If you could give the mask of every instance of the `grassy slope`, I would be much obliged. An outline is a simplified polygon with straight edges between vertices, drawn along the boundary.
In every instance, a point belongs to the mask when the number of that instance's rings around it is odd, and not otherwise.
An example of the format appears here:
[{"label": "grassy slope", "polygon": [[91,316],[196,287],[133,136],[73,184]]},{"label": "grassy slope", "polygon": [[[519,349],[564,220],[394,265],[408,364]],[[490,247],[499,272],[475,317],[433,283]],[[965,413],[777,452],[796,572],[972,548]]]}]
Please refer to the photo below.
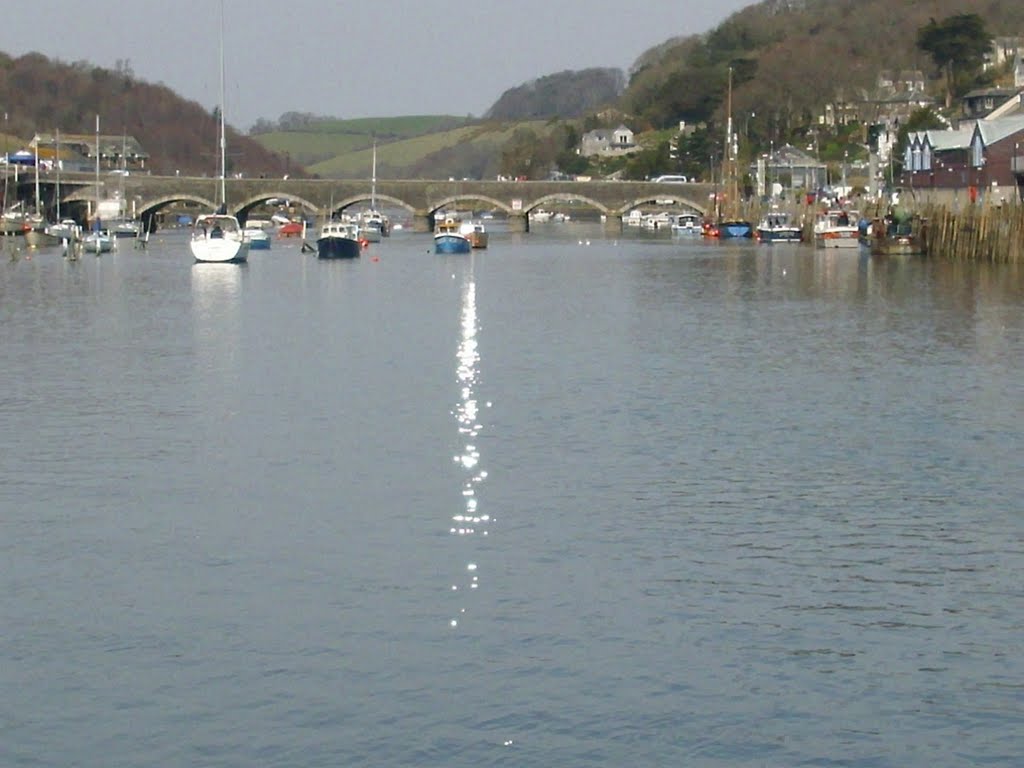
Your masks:
[{"label": "grassy slope", "polygon": [[344,155],[371,147],[375,137],[382,144],[426,135],[447,130],[465,123],[465,118],[446,115],[348,119],[321,122],[302,130],[272,132],[253,137],[263,146],[277,152],[290,155],[296,162],[308,166],[324,163],[340,155]]},{"label": "grassy slope", "polygon": [[[404,169],[409,169],[431,154],[462,143],[482,144],[492,146],[497,153],[516,128],[529,127],[539,132],[544,129],[545,121],[534,121],[522,123],[492,123],[468,126],[377,145],[379,176],[402,177]],[[339,154],[326,161],[310,165],[307,170],[325,177],[365,178],[370,176],[372,161],[372,147],[364,148]]]}]

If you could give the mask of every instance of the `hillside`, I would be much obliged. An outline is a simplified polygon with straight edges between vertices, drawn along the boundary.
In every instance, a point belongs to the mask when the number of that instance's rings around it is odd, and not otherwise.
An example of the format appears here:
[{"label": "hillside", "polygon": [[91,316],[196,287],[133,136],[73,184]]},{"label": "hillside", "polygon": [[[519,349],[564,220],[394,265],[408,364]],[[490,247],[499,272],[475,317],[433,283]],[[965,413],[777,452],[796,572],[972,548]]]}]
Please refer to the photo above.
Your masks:
[{"label": "hillside", "polygon": [[490,120],[525,120],[558,117],[563,119],[583,117],[586,113],[616,102],[625,87],[624,76],[621,70],[610,68],[592,68],[576,71],[565,71],[545,76],[506,90],[485,115]]},{"label": "hillside", "polygon": [[[128,67],[117,71],[95,67],[85,62],[63,63],[33,52],[17,58],[0,53],[0,100],[8,116],[7,133],[30,138],[37,132],[53,132],[91,134],[95,129],[96,114],[100,115],[101,131],[110,134],[126,133],[135,137],[150,155],[149,167],[154,173],[212,175],[216,173],[218,122],[216,116],[196,102],[184,99],[165,86],[150,84],[136,79]],[[279,155],[229,127],[227,142],[229,155],[228,170],[249,175],[295,173],[300,170],[295,162]]]},{"label": "hillside", "polygon": [[280,154],[289,156],[299,164],[311,168],[337,157],[372,147],[374,141],[381,145],[456,129],[467,124],[467,119],[448,115],[384,117],[344,120],[317,117],[300,125],[281,119],[280,123],[289,124],[288,129],[279,125],[273,130],[258,133],[253,137],[264,147]]},{"label": "hillside", "polygon": [[[377,175],[382,178],[437,178],[458,177],[487,178],[497,174],[503,148],[518,128],[528,127],[538,132],[544,132],[546,123],[541,121],[511,123],[490,122],[471,125],[388,143],[377,144]],[[310,166],[309,171],[325,177],[352,178],[368,178],[371,172],[372,160],[372,147],[365,147]]]},{"label": "hillside", "polygon": [[693,123],[722,117],[728,67],[734,66],[733,115],[751,115],[749,130],[763,136],[784,135],[791,126],[808,121],[827,102],[842,96],[849,98],[873,89],[880,70],[919,69],[928,76],[939,76],[928,56],[916,48],[917,31],[932,18],[939,19],[959,13],[975,13],[983,18],[992,36],[1024,34],[1024,5],[1014,0],[935,0],[925,3],[912,0],[767,0],[739,11],[705,35],[669,40],[639,57],[620,105],[646,125],[666,128],[682,118]]}]

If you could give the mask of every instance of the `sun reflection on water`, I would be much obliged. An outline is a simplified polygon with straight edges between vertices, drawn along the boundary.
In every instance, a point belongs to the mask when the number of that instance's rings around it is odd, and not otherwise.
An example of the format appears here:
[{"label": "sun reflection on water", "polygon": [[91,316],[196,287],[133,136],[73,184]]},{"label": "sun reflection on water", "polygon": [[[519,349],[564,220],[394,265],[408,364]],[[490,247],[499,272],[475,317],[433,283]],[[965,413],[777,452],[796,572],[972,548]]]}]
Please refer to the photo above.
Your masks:
[{"label": "sun reflection on water", "polygon": [[[457,355],[457,378],[460,389],[460,399],[452,412],[458,424],[459,436],[466,441],[459,454],[452,459],[464,472],[461,493],[464,505],[451,518],[450,534],[459,537],[488,536],[491,516],[481,511],[478,490],[488,474],[481,466],[481,456],[476,442],[482,428],[476,391],[479,380],[478,322],[476,300],[476,285],[471,272],[462,289],[461,335]],[[480,585],[479,566],[470,559],[458,581],[450,586],[453,592],[478,589]],[[451,618],[450,627],[458,627],[459,618]],[[466,613],[467,607],[463,604],[458,611],[460,617]],[[484,407],[490,407],[489,401]]]}]

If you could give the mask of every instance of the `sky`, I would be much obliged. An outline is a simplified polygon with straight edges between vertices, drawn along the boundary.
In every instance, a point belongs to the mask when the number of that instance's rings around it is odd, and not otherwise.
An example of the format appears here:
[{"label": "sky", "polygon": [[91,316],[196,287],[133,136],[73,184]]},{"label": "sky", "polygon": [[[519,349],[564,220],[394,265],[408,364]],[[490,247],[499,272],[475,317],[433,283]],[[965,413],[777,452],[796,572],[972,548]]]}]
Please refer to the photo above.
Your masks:
[{"label": "sky", "polygon": [[[260,117],[273,121],[288,110],[343,118],[424,114],[482,115],[506,89],[547,74],[596,66],[628,69],[642,52],[672,37],[705,32],[753,0],[647,0],[641,3],[584,0],[384,0],[354,2],[350,0],[225,0],[225,117],[230,124],[245,131]],[[83,61],[111,69],[126,60],[137,78],[164,85],[211,110],[219,101],[220,0],[176,0],[170,4],[150,0],[37,0],[7,4],[0,27],[0,50],[15,57],[33,51],[67,62]]]}]

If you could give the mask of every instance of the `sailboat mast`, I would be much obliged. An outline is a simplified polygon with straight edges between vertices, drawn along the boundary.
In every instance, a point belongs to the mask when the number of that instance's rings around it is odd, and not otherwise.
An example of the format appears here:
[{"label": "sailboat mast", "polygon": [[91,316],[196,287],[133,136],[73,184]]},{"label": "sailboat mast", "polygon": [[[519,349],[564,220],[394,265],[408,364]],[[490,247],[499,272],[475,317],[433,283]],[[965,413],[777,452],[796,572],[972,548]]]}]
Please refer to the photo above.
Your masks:
[{"label": "sailboat mast", "polygon": [[61,167],[62,163],[61,159],[59,127],[55,131],[55,152],[54,163],[56,167],[56,176],[55,205],[56,209],[55,216],[55,220],[58,224],[61,220],[61,191],[60,187],[61,177]]},{"label": "sailboat mast", "polygon": [[96,127],[95,131],[96,139],[95,174],[96,196],[96,206],[93,217],[94,227],[99,215],[98,213],[100,198],[100,117],[97,113],[95,123]]},{"label": "sailboat mast", "polygon": [[372,163],[371,190],[371,210],[376,211],[376,162],[377,158],[376,153],[376,142],[374,138],[373,146]]},{"label": "sailboat mast", "polygon": [[34,192],[35,192],[35,210],[36,214],[40,213],[41,203],[40,181],[39,174],[39,142],[40,138],[39,134],[36,134],[34,151],[35,153],[34,159],[35,169]]},{"label": "sailboat mast", "polygon": [[6,211],[8,204],[8,171],[10,162],[9,153],[8,122],[8,113],[4,112],[4,160],[5,164],[4,173],[3,210]]},{"label": "sailboat mast", "polygon": [[226,205],[226,144],[225,103],[225,75],[224,52],[224,4],[222,0],[220,7],[220,38],[219,47],[220,69],[220,92],[219,96],[220,104],[219,146],[220,156],[220,203]]}]

